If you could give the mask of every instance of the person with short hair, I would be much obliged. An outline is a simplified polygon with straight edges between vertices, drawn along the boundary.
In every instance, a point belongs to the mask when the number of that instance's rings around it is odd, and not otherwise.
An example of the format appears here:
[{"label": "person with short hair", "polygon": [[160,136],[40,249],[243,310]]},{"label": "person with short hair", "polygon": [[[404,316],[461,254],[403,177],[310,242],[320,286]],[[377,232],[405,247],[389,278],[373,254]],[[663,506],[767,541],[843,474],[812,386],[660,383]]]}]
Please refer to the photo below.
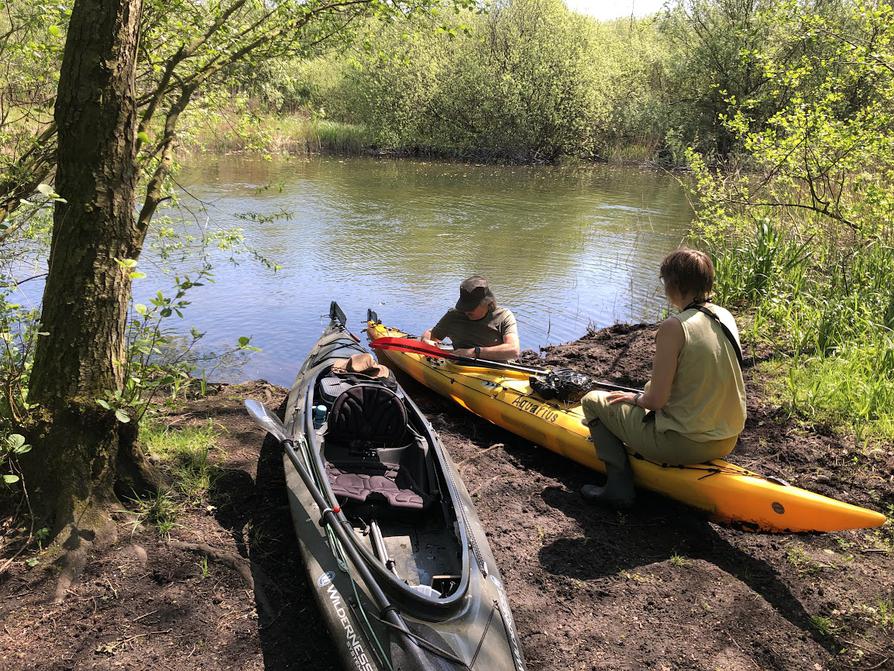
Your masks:
[{"label": "person with short hair", "polygon": [[681,465],[700,463],[725,456],[732,451],[745,424],[746,402],[741,363],[741,347],[735,319],[727,310],[709,302],[715,274],[710,257],[700,251],[684,248],[669,254],[661,264],[660,275],[667,298],[680,312],[663,321],[658,327],[651,379],[641,393],[593,391],[582,398],[585,425],[589,427],[599,458],[605,463],[607,480],[605,486],[585,485],[580,494],[587,500],[600,501],[619,508],[629,507],[634,501],[633,475],[624,444],[634,453],[658,464]]},{"label": "person with short hair", "polygon": [[422,339],[439,342],[449,337],[454,347],[454,353],[460,356],[498,361],[509,361],[518,357],[520,350],[516,319],[510,310],[498,306],[486,278],[475,275],[461,282],[459,298],[454,308],[448,310],[435,326],[423,334]]}]

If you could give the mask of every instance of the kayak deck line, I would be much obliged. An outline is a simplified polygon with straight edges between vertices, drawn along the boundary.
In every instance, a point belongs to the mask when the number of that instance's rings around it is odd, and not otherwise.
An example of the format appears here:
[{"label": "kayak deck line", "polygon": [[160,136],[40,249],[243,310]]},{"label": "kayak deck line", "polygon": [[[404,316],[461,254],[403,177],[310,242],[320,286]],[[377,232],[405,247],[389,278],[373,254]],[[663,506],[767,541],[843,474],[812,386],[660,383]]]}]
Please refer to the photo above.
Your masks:
[{"label": "kayak deck line", "polygon": [[[754,473],[743,467],[727,462],[717,463],[713,461],[696,464],[679,465],[657,462],[647,459],[637,452],[629,453],[631,458],[644,461],[666,469],[672,469],[693,470],[707,472],[702,478],[710,477],[722,473],[729,473],[739,475],[749,475],[753,477],[760,477],[768,481],[783,485],[790,486],[783,481]],[[499,395],[499,390],[503,390],[508,394],[514,394],[521,399],[527,395],[517,390],[497,384],[495,393],[489,396],[496,400]],[[547,400],[543,400],[542,405],[559,411],[572,412],[568,404],[563,408]],[[481,391],[466,383],[458,382],[455,378],[451,378],[451,384],[460,384],[473,393],[481,393]],[[556,428],[572,435],[577,435],[571,428],[564,426],[560,426]],[[461,377],[464,373],[458,372],[454,377]],[[445,377],[449,377],[441,371]]]},{"label": "kayak deck line", "polygon": [[[776,477],[767,477],[722,459],[691,465],[657,464],[632,452],[631,463],[637,485],[675,499],[705,512],[715,520],[748,529],[778,532],[815,532],[879,526],[887,520],[882,514],[793,486]],[[583,415],[580,405],[551,403],[537,396],[530,388],[528,377],[519,373],[456,365],[450,361],[402,351],[382,349],[380,353],[397,367],[427,387],[451,399],[469,411],[532,442],[598,471],[604,471],[587,429],[580,421]],[[366,329],[371,340],[381,337],[400,337],[402,332],[370,320]]]}]

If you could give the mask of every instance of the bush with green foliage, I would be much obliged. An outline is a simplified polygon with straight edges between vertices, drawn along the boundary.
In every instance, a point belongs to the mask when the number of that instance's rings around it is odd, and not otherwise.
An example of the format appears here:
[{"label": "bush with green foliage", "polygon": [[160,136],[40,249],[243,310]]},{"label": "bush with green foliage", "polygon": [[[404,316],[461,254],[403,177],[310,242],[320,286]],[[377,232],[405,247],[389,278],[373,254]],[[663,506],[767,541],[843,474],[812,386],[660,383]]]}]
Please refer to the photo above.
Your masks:
[{"label": "bush with green foliage", "polygon": [[[710,171],[701,155],[690,155],[701,203],[695,233],[714,255],[720,277],[717,291],[721,300],[753,311],[752,337],[770,340],[790,353],[784,393],[791,408],[806,415],[846,424],[869,436],[894,437],[894,11],[888,2],[847,2],[845,19],[825,17],[796,2],[777,3],[774,9],[774,46],[760,57],[769,96],[777,98],[778,111],[765,120],[753,117],[750,103],[737,101],[724,121],[748,154],[747,169],[723,173]],[[805,46],[822,42],[821,55]]]},{"label": "bush with green foliage", "polygon": [[343,102],[332,107],[345,110],[346,119],[369,128],[380,146],[457,156],[483,157],[516,161],[554,161],[566,156],[589,158],[605,157],[611,149],[630,142],[651,148],[662,138],[661,96],[652,85],[661,82],[663,52],[653,28],[646,21],[602,23],[568,10],[561,0],[518,0],[494,5],[488,14],[466,13],[445,16],[437,13],[419,17],[409,27],[390,24],[370,25],[364,45],[351,59],[346,82],[338,92]]}]

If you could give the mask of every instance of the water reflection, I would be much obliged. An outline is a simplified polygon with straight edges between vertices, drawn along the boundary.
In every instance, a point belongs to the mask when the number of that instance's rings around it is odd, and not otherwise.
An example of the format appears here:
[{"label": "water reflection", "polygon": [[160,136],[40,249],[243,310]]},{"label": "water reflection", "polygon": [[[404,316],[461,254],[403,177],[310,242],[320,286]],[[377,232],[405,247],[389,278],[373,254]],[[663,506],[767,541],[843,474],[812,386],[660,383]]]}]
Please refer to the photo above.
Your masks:
[{"label": "water reflection", "polygon": [[429,328],[455,299],[458,283],[472,272],[488,275],[500,302],[512,308],[519,320],[523,348],[579,338],[590,322],[600,326],[619,320],[655,319],[663,305],[657,286],[657,264],[683,237],[691,215],[682,191],[670,177],[649,172],[603,168],[574,169],[483,166],[360,159],[273,160],[224,157],[195,162],[181,177],[185,205],[195,198],[206,204],[208,218],[218,226],[239,225],[238,214],[272,215],[284,211],[289,215],[259,224],[243,224],[248,244],[284,267],[276,274],[250,263],[216,265],[216,282],[193,293],[187,321],[208,332],[207,340],[218,350],[241,335],[251,335],[262,350],[237,377],[262,377],[281,384],[290,383],[300,360],[318,336],[329,301],[336,298],[356,327],[371,306],[388,322],[416,332]]}]

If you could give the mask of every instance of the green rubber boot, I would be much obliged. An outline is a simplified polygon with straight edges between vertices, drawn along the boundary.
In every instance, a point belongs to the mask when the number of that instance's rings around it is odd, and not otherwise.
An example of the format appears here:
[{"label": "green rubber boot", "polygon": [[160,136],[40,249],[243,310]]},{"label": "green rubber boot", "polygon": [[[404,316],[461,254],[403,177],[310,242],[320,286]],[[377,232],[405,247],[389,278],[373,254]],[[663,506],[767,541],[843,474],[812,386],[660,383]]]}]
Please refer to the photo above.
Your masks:
[{"label": "green rubber boot", "polygon": [[620,440],[597,420],[589,426],[591,435],[597,448],[597,457],[605,463],[607,480],[605,486],[585,485],[580,490],[581,495],[585,500],[597,502],[619,509],[627,509],[633,505],[635,498],[635,492],[633,482],[633,473],[626,450]]}]

